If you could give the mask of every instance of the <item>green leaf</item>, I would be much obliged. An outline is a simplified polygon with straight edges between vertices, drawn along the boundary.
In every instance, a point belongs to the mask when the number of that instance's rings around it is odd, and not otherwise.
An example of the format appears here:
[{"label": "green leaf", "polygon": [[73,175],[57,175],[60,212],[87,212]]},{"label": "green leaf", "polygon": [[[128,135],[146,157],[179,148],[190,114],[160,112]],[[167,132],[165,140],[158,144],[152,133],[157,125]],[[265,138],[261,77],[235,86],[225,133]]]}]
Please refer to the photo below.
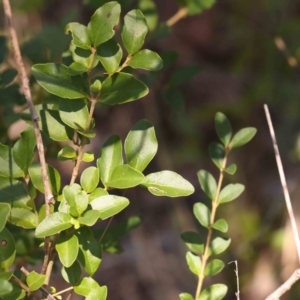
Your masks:
[{"label": "green leaf", "polygon": [[231,148],[232,149],[243,146],[244,145],[250,141],[255,135],[257,131],[256,129],[252,127],[247,127],[249,128],[244,128],[237,132],[232,139],[230,146]]},{"label": "green leaf", "polygon": [[21,208],[12,208],[9,215],[8,221],[13,224],[17,226],[24,227],[22,228],[29,229],[36,228],[38,225],[38,217],[34,213],[27,209]]},{"label": "green leaf", "polygon": [[198,276],[200,275],[202,264],[200,257],[197,255],[192,254],[194,253],[188,252],[187,252],[186,256],[186,260],[189,268],[191,272]]},{"label": "green leaf", "polygon": [[218,112],[215,117],[215,126],[217,134],[220,139],[224,145],[226,147],[229,143],[231,139],[232,135],[232,129],[230,121],[227,118],[223,113],[219,112]]},{"label": "green leaf", "polygon": [[0,143],[0,176],[15,178],[24,177],[24,173],[16,163],[13,157],[12,153],[12,149],[8,146],[4,145]]},{"label": "green leaf", "polygon": [[180,300],[194,300],[194,298],[191,294],[187,293],[181,293],[179,296]]},{"label": "green leaf", "polygon": [[212,160],[219,169],[222,169],[223,161],[225,157],[225,150],[224,146],[218,143],[217,143],[214,142],[209,145],[209,155]]},{"label": "green leaf", "polygon": [[177,197],[186,196],[190,195],[190,194],[194,193],[194,188],[190,183],[177,173],[170,171],[160,171],[162,172],[153,173],[146,176],[144,181],[142,182],[141,186],[146,187],[153,194],[157,196]]},{"label": "green leaf", "polygon": [[225,172],[231,175],[234,175],[237,169],[237,168],[236,164],[232,164],[225,169],[224,170]]},{"label": "green leaf", "polygon": [[85,26],[76,22],[72,22],[68,24],[67,24],[65,28],[65,33],[68,34],[68,32],[71,32],[73,37],[72,42],[75,46],[85,49],[90,49],[91,47],[91,41],[88,34],[88,28]]},{"label": "green leaf", "polygon": [[201,238],[198,233],[194,232],[186,232],[181,235],[182,240],[185,242],[185,243],[190,249],[192,251],[199,254],[203,254],[204,252],[204,244]]},{"label": "green leaf", "polygon": [[216,195],[217,188],[217,184],[213,176],[208,172],[204,170],[200,170],[197,174],[198,178],[201,188],[211,200],[215,200],[214,199]]},{"label": "green leaf", "polygon": [[15,242],[12,235],[11,234],[5,227],[0,233],[0,269],[2,269],[7,272],[14,262],[16,253]]},{"label": "green leaf", "polygon": [[222,261],[218,259],[213,259],[215,260],[210,261],[207,265],[205,269],[205,271],[204,275],[207,276],[212,276],[217,274],[222,271],[225,265]]},{"label": "green leaf", "polygon": [[99,183],[99,169],[95,167],[90,167],[86,169],[85,169],[82,174],[80,180],[81,185],[84,190],[88,193],[90,193],[94,191]]},{"label": "green leaf", "polygon": [[[82,74],[89,71],[88,65],[86,68],[82,63],[75,61],[69,66],[69,72],[71,76],[81,75]],[[71,51],[72,57],[73,55],[76,59],[76,54],[72,52]]]},{"label": "green leaf", "polygon": [[81,276],[81,269],[79,264],[76,260],[69,268],[63,266],[61,272],[64,279],[67,282],[74,286],[78,284],[80,280]]},{"label": "green leaf", "polygon": [[33,127],[29,127],[21,133],[21,139],[18,140],[15,144],[13,148],[13,157],[18,166],[23,170],[26,175],[28,172],[28,167],[32,161],[34,157],[34,151],[33,153],[36,143],[36,139]]},{"label": "green leaf", "polygon": [[13,289],[11,293],[2,296],[2,299],[5,300],[15,300],[24,299],[24,298],[26,295],[25,291],[20,287],[17,285],[13,283],[12,285]]},{"label": "green leaf", "polygon": [[[0,273],[0,279],[3,280],[10,280],[14,272],[12,271],[8,272],[7,272]],[[1,272],[2,272],[2,270],[0,271]]]},{"label": "green leaf", "polygon": [[134,54],[141,49],[144,43],[145,37],[147,35],[148,29],[147,23],[145,18],[143,14],[140,10],[132,10],[126,14],[124,18],[124,24],[122,30],[122,39],[124,46],[130,56]]},{"label": "green leaf", "polygon": [[118,166],[123,164],[122,147],[122,143],[120,137],[116,135],[113,135],[104,143],[100,151],[99,159],[97,161],[97,165],[99,169],[100,177],[103,184],[106,185],[109,180],[110,180],[113,170]]},{"label": "green leaf", "polygon": [[149,91],[147,86],[143,83],[130,74],[120,72],[112,75],[112,76],[106,78],[102,85],[100,101],[105,104],[110,105],[127,103],[141,98],[148,94]]},{"label": "green leaf", "polygon": [[54,94],[60,97],[70,99],[76,99],[80,98],[89,97],[84,87],[84,83],[81,77],[77,76],[71,76],[69,72],[69,68],[64,65],[60,65],[52,63],[46,64],[37,64],[32,67],[32,71],[35,78],[40,85],[50,93]]},{"label": "green leaf", "polygon": [[102,85],[101,81],[97,79],[97,80],[94,81],[92,85],[90,85],[90,90],[95,93],[99,93],[101,89]]},{"label": "green leaf", "polygon": [[145,49],[138,51],[136,54],[135,53],[129,61],[127,65],[135,69],[144,69],[150,71],[156,71],[160,70],[163,66],[163,62],[159,55],[155,52],[150,50]]},{"label": "green leaf", "polygon": [[11,208],[9,204],[7,203],[0,203],[0,232],[2,231],[6,224],[7,219],[9,215]]},{"label": "green leaf", "polygon": [[[74,64],[69,70],[69,72],[70,76],[74,76],[77,74],[81,74],[96,67],[98,65],[99,61],[97,57],[93,54],[92,50],[88,50],[80,48],[78,48],[72,43],[71,43],[69,48],[73,61],[83,66],[80,69],[80,67],[76,65],[74,71]],[[86,91],[86,87],[84,87],[82,83],[83,83],[81,76],[77,76],[77,81],[80,82],[80,86],[82,86],[83,90]],[[86,70],[83,72],[81,71]]]},{"label": "green leaf", "polygon": [[199,202],[199,203],[194,204],[193,211],[193,212],[195,216],[202,226],[209,228],[210,226],[210,221],[211,213],[208,207],[204,204]]},{"label": "green leaf", "polygon": [[[39,223],[43,221],[46,217],[47,216],[46,209],[46,204],[43,204],[39,210],[38,216],[39,222]],[[50,209],[51,215],[54,211],[54,206],[52,205],[50,205]]]},{"label": "green leaf", "polygon": [[75,286],[74,289],[75,293],[80,295],[85,296],[85,300],[96,300],[94,299],[101,300],[106,300],[107,296],[107,287],[105,286],[100,287],[96,281],[94,279],[90,278],[83,278],[79,284],[80,285]]},{"label": "green leaf", "polygon": [[226,285],[222,284],[214,284],[203,290],[200,295],[199,300],[212,300],[210,299],[216,300],[220,300],[224,298],[227,293],[228,288],[227,287]]},{"label": "green leaf", "polygon": [[130,202],[127,198],[113,195],[107,195],[105,196],[101,196],[91,201],[90,204],[94,211],[95,210],[96,210],[100,212],[99,219],[104,220],[112,216],[117,214],[129,205]]},{"label": "green leaf", "polygon": [[107,191],[102,188],[96,188],[89,196],[89,203],[93,200],[101,196],[109,195]]},{"label": "green leaf", "polygon": [[240,184],[229,184],[221,190],[219,198],[219,203],[224,203],[229,202],[235,199],[241,195],[245,188],[244,185]]},{"label": "green leaf", "polygon": [[[44,185],[43,180],[42,171],[40,163],[36,162],[34,162],[34,163],[30,165],[28,170],[29,172],[30,177],[35,188],[39,190],[40,192],[44,194]],[[58,195],[60,190],[61,180],[60,175],[57,170],[52,167],[49,165],[47,165],[47,169],[49,180],[50,185],[52,192],[54,195]]]},{"label": "green leaf", "polygon": [[91,18],[91,20],[88,25],[89,36],[92,41],[93,46],[96,47],[110,39],[114,36],[115,32],[113,28],[119,23],[119,20],[121,9],[120,5],[115,1],[110,2],[105,4],[98,9],[96,11]]},{"label": "green leaf", "polygon": [[145,120],[141,120],[137,123],[136,123],[127,136],[125,142],[125,151],[127,162],[131,167],[141,172],[144,170],[156,154],[158,146],[154,128],[151,122]]},{"label": "green leaf", "polygon": [[142,183],[145,177],[142,173],[134,169],[125,163],[124,165],[117,166],[114,170],[109,181],[108,183],[107,181],[107,186],[120,189],[125,189],[129,188],[134,187]]},{"label": "green leaf", "polygon": [[89,113],[89,111],[86,104],[85,104],[84,100],[80,99],[71,100],[65,99],[61,99],[59,102],[59,114],[61,119],[64,123],[70,127],[75,129],[76,130],[86,130],[88,121]]},{"label": "green leaf", "polygon": [[60,260],[63,266],[68,267],[70,267],[75,261],[77,257],[79,249],[79,244],[77,236],[74,234],[70,235],[60,235],[55,247],[57,251]]},{"label": "green leaf", "polygon": [[109,74],[111,74],[117,71],[120,65],[121,60],[123,56],[123,52],[121,47],[120,46],[114,39],[110,39],[97,47],[97,56],[100,61],[105,69]]},{"label": "green leaf", "polygon": [[44,237],[53,235],[69,228],[72,227],[71,218],[72,220],[71,216],[65,213],[59,212],[55,212],[49,216],[44,219],[38,226],[35,231],[35,234],[37,238],[42,238]]},{"label": "green leaf", "polygon": [[214,255],[217,255],[223,252],[229,247],[231,240],[232,239],[226,238],[217,237],[213,239],[210,246],[211,253]]},{"label": "green leaf", "polygon": [[20,182],[16,180],[12,180],[9,178],[0,176],[0,201],[2,202],[9,203],[12,207],[29,208],[27,204],[30,200],[30,197],[25,189],[24,185]]},{"label": "green leaf", "polygon": [[69,205],[70,207],[70,213],[75,217],[77,217],[81,215],[86,209],[88,205],[88,197],[86,192],[82,191],[81,187],[77,184],[71,184],[73,185],[68,185],[64,187],[63,192],[64,197]]},{"label": "green leaf", "polygon": [[222,232],[227,232],[228,230],[228,226],[227,222],[223,219],[220,219],[216,221],[211,227]]},{"label": "green leaf", "polygon": [[[78,259],[88,274],[91,276],[97,271],[101,262],[101,249],[100,244],[94,237],[92,232],[88,227],[84,226],[78,229],[75,233],[77,235],[79,242],[79,250]],[[96,299],[98,298],[93,298]]]},{"label": "green leaf", "polygon": [[152,0],[140,0],[138,6],[139,4],[139,9],[141,10],[144,15],[146,19],[147,25],[150,32],[154,31],[157,26],[159,18],[155,2]]},{"label": "green leaf", "polygon": [[58,158],[60,161],[71,160],[75,160],[77,156],[75,149],[73,147],[66,145],[67,146],[63,146],[63,147],[58,153]]},{"label": "green leaf", "polygon": [[94,225],[97,221],[98,220],[100,215],[99,211],[93,210],[87,210],[82,216],[77,219],[78,220],[80,224],[86,225],[90,227]]},{"label": "green leaf", "polygon": [[42,274],[38,274],[37,272],[33,271],[31,271],[26,278],[26,282],[28,286],[30,291],[35,291],[39,289],[43,285],[45,281],[47,276]]},{"label": "green leaf", "polygon": [[84,136],[90,139],[95,137],[96,135],[96,133],[92,131],[89,130],[85,131],[79,131],[78,129],[78,133],[79,133]]},{"label": "green leaf", "polygon": [[90,152],[85,152],[83,155],[82,161],[83,160],[85,162],[90,162],[94,161],[94,153]]},{"label": "green leaf", "polygon": [[13,291],[13,287],[11,283],[10,282],[6,280],[0,279],[0,296],[1,296],[11,293]]},{"label": "green leaf", "polygon": [[211,8],[214,4],[215,4],[216,0],[188,0],[187,4],[188,14],[189,15],[193,15],[201,13],[203,10]]},{"label": "green leaf", "polygon": [[56,141],[67,141],[72,140],[74,132],[73,130],[64,124],[60,117],[59,112],[60,111],[50,110],[41,110],[40,112],[41,126],[42,131],[48,136],[52,139]]}]

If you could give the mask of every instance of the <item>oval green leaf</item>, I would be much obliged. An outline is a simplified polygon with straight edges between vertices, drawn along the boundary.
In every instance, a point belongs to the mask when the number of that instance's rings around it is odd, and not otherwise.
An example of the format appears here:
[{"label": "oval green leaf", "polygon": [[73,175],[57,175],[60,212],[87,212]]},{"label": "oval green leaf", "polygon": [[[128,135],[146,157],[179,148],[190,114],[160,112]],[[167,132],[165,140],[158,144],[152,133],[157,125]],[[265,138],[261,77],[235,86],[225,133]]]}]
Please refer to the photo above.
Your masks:
[{"label": "oval green leaf", "polygon": [[194,298],[191,294],[187,293],[181,293],[179,296],[180,300],[194,300]]},{"label": "oval green leaf", "polygon": [[163,62],[160,56],[155,52],[150,50],[144,49],[135,53],[129,61],[127,65],[135,69],[142,69],[150,71],[157,71],[163,68]]},{"label": "oval green leaf", "polygon": [[189,268],[191,272],[198,276],[200,275],[202,264],[200,257],[197,255],[192,254],[194,253],[188,252],[187,252],[186,256],[186,260]]},{"label": "oval green leaf", "polygon": [[212,276],[217,274],[222,271],[225,265],[222,260],[217,259],[213,259],[215,260],[210,261],[207,265],[205,269],[205,271],[204,275],[207,276]]},{"label": "oval green leaf", "polygon": [[58,240],[55,247],[57,251],[60,260],[63,266],[68,267],[69,267],[73,264],[77,257],[79,249],[79,244],[78,239],[76,235],[73,234],[69,236],[65,235],[61,235]]},{"label": "oval green leaf", "polygon": [[8,177],[11,178],[15,178],[24,177],[24,173],[14,160],[10,146],[4,145],[0,143],[0,166],[1,164],[0,172],[0,176]]},{"label": "oval green leaf", "polygon": [[76,220],[78,220],[80,224],[86,225],[90,227],[94,225],[97,221],[100,215],[99,211],[95,210],[88,210],[81,216]]},{"label": "oval green leaf", "polygon": [[227,222],[223,219],[220,219],[216,221],[212,226],[212,228],[213,228],[222,232],[224,232],[224,233],[228,231],[228,226]]},{"label": "oval green leaf", "polygon": [[213,255],[217,255],[223,252],[229,247],[231,240],[232,239],[226,238],[217,237],[213,239],[210,246],[210,250]]},{"label": "oval green leaf", "polygon": [[8,221],[13,224],[17,226],[24,227],[22,228],[29,229],[36,228],[38,225],[38,217],[34,213],[27,209],[21,208],[12,208],[9,215]]},{"label": "oval green leaf", "polygon": [[84,190],[88,193],[90,193],[94,191],[99,183],[99,169],[95,167],[90,167],[86,169],[85,169],[82,174],[80,180],[81,185]]},{"label": "oval green leaf", "polygon": [[30,272],[26,278],[26,282],[28,286],[30,291],[35,291],[39,289],[43,285],[45,281],[47,276],[42,274],[38,274],[37,272],[33,271],[31,272]]},{"label": "oval green leaf", "polygon": [[105,286],[100,287],[96,281],[94,279],[90,278],[83,278],[79,284],[80,285],[75,286],[74,289],[75,293],[79,294],[80,295],[85,296],[85,300],[96,300],[94,299],[101,300],[106,300],[107,296],[107,287]]},{"label": "oval green leaf", "polygon": [[220,112],[218,112],[215,117],[215,126],[217,134],[220,139],[224,145],[226,147],[229,143],[231,139],[232,135],[232,128],[230,122],[224,114]]},{"label": "oval green leaf", "polygon": [[252,127],[247,127],[249,128],[244,128],[237,132],[234,136],[232,140],[230,145],[231,149],[232,149],[243,146],[244,145],[250,141],[255,135],[257,131],[256,129]]},{"label": "oval green leaf", "polygon": [[202,189],[211,200],[215,200],[214,199],[216,195],[217,188],[217,184],[213,176],[208,172],[204,170],[200,170],[197,174],[200,185]]},{"label": "oval green leaf", "polygon": [[68,267],[68,268],[63,266],[61,272],[62,275],[65,281],[69,283],[74,286],[78,284],[80,280],[81,276],[81,269],[79,264],[76,260],[72,265],[73,266]]},{"label": "oval green leaf", "polygon": [[10,293],[11,291],[12,293],[13,288],[12,284],[10,282],[6,280],[0,279],[0,296],[2,296]]},{"label": "oval green leaf", "polygon": [[238,184],[230,184],[223,188],[220,193],[219,200],[218,200],[220,204],[223,203],[229,202],[235,199],[241,195],[245,188],[244,185],[240,184],[236,183]]},{"label": "oval green leaf", "polygon": [[204,252],[204,244],[201,238],[198,233],[194,232],[186,232],[181,235],[181,238],[190,249],[192,251],[198,254],[203,254]]},{"label": "oval green leaf", "polygon": [[217,167],[221,170],[223,166],[223,162],[225,157],[225,150],[224,146],[218,143],[217,143],[214,142],[209,145],[209,155],[212,160]]},{"label": "oval green leaf", "polygon": [[203,290],[200,295],[199,300],[212,300],[210,299],[216,300],[220,300],[224,298],[227,293],[228,288],[227,287],[226,285],[222,284],[214,284]]},{"label": "oval green leaf", "polygon": [[93,200],[101,196],[105,196],[110,194],[105,190],[102,188],[96,188],[89,196],[89,203]]},{"label": "oval green leaf", "polygon": [[6,222],[10,212],[11,208],[11,206],[7,203],[0,203],[0,232],[2,231],[5,226]]},{"label": "oval green leaf", "polygon": [[210,209],[204,204],[199,202],[199,203],[194,204],[193,208],[193,212],[195,216],[202,226],[209,228],[210,224],[210,220],[211,214]]},{"label": "oval green leaf", "polygon": [[68,32],[71,32],[73,37],[72,42],[75,46],[85,49],[90,49],[91,47],[91,41],[88,34],[88,28],[85,26],[79,23],[75,22],[70,22],[72,23],[67,24],[65,28],[65,33],[68,34]]},{"label": "oval green leaf", "polygon": [[73,147],[66,145],[59,151],[58,155],[58,159],[62,161],[69,160],[75,160],[77,156],[75,149]]},{"label": "oval green leaf", "polygon": [[16,252],[15,243],[13,237],[9,231],[5,228],[0,232],[0,269],[3,269],[4,271],[8,271],[11,266],[13,265],[15,258]]}]

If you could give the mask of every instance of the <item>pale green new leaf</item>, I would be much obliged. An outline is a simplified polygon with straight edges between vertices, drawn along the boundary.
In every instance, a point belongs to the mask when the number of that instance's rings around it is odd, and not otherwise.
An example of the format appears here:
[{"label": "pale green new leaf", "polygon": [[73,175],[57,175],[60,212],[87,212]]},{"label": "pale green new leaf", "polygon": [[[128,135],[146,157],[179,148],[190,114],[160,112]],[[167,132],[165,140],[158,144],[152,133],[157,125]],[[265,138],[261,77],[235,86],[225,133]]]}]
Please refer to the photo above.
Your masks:
[{"label": "pale green new leaf", "polygon": [[154,128],[151,122],[146,120],[142,120],[137,123],[133,127],[126,138],[125,143],[125,151],[127,162],[131,167],[141,172],[146,168],[157,152],[158,147],[158,143],[156,137]]},{"label": "pale green new leaf", "polygon": [[94,225],[97,221],[99,219],[100,213],[99,211],[95,210],[87,210],[83,215],[78,218],[79,223],[85,225],[89,226],[90,227]]},{"label": "pale green new leaf", "polygon": [[110,194],[104,189],[102,188],[96,188],[89,196],[89,203],[93,200],[101,196],[105,196]]},{"label": "pale green new leaf", "polygon": [[232,139],[230,146],[231,148],[232,149],[243,146],[244,145],[250,141],[255,135],[257,131],[256,129],[252,127],[247,127],[249,128],[244,128],[237,132]]},{"label": "pale green new leaf", "polygon": [[[78,81],[80,77],[81,79],[81,76],[77,76],[75,75],[81,74],[96,67],[98,65],[99,61],[97,56],[93,55],[92,51],[90,50],[84,49],[77,47],[72,43],[71,42],[69,49],[70,52],[73,60],[78,64],[74,65],[70,65],[69,72],[70,76],[75,76],[78,78],[72,77],[72,78],[76,79],[80,85],[81,86],[83,87],[82,83]],[[86,91],[86,87],[84,87],[83,91]],[[82,98],[84,97],[79,97]]]},{"label": "pale green new leaf", "polygon": [[85,152],[83,155],[82,160],[85,162],[90,162],[94,161],[94,153],[90,152]]},{"label": "pale green new leaf", "polygon": [[229,247],[231,240],[232,239],[227,238],[217,237],[213,239],[210,246],[210,250],[213,255],[217,255],[223,252]]},{"label": "pale green new leaf", "polygon": [[35,228],[38,226],[38,217],[34,213],[27,209],[21,208],[11,208],[11,210],[8,219],[9,222],[17,226],[22,227],[26,229],[30,229]]},{"label": "pale green new leaf", "polygon": [[225,265],[222,260],[217,259],[213,259],[215,260],[210,261],[207,265],[205,269],[205,271],[204,275],[207,276],[212,276],[217,274],[222,271]]},{"label": "pale green new leaf", "polygon": [[65,28],[65,32],[67,35],[69,31],[70,33],[71,31],[73,39],[72,42],[75,46],[85,49],[90,49],[91,47],[91,41],[88,34],[88,28],[85,26],[79,23],[75,22],[70,22],[72,23],[67,24]]},{"label": "pale green new leaf", "polygon": [[224,233],[228,231],[228,226],[227,222],[223,219],[220,219],[216,221],[212,226],[212,228],[213,228],[222,232],[224,232]]},{"label": "pale green new leaf", "polygon": [[191,294],[187,293],[181,293],[179,296],[180,300],[194,300],[194,298]]},{"label": "pale green new leaf", "polygon": [[8,281],[6,280],[0,279],[0,297],[4,295],[9,294],[11,291],[12,293],[13,288],[12,284]]},{"label": "pale green new leaf", "polygon": [[141,186],[146,187],[153,194],[157,196],[178,197],[191,195],[194,191],[194,187],[186,180],[178,174],[172,171],[160,171],[162,172],[153,173],[146,176],[144,181],[142,182]]},{"label": "pale green new leaf", "polygon": [[81,215],[86,209],[88,205],[88,197],[86,192],[82,191],[81,187],[77,184],[74,184],[66,186],[63,190],[63,195],[70,207],[70,213],[75,217],[77,217]]},{"label": "pale green new leaf", "polygon": [[85,300],[106,300],[107,296],[107,287],[105,286],[100,287],[96,281],[94,279],[90,278],[83,278],[80,283],[76,286],[74,288],[75,293],[80,295],[85,296]]},{"label": "pale green new leaf", "polygon": [[68,267],[70,267],[75,261],[77,257],[79,249],[79,244],[77,236],[73,234],[69,236],[67,235],[60,235],[55,247],[57,251],[60,260],[63,266]]},{"label": "pale green new leaf", "polygon": [[224,114],[220,112],[218,112],[215,117],[215,126],[218,136],[224,145],[226,147],[229,143],[231,139],[232,135],[232,128],[230,122]]},{"label": "pale green new leaf", "polygon": [[219,198],[219,203],[224,203],[229,202],[235,199],[241,195],[245,188],[244,185],[240,184],[236,183],[238,184],[230,184],[223,188],[220,193]]},{"label": "pale green new leaf", "polygon": [[198,276],[200,275],[202,264],[200,257],[197,255],[192,254],[194,253],[188,252],[187,252],[186,256],[186,260],[189,268],[191,272]]},{"label": "pale green new leaf", "polygon": [[11,208],[9,204],[7,203],[0,203],[0,232],[2,231],[5,226],[6,222],[10,212]]},{"label": "pale green new leaf", "polygon": [[210,225],[210,221],[211,213],[209,208],[204,204],[199,202],[199,203],[194,204],[193,211],[193,212],[195,216],[202,226],[206,227],[207,229]]},{"label": "pale green new leaf", "polygon": [[234,175],[237,169],[237,168],[236,164],[232,164],[225,169],[224,170],[225,172],[231,175]]},{"label": "pale green new leaf", "polygon": [[75,149],[73,147],[66,145],[67,146],[63,146],[63,147],[58,153],[58,159],[62,161],[67,160],[75,160],[77,156]]},{"label": "pale green new leaf", "polygon": [[226,285],[222,284],[216,284],[212,285],[202,291],[198,300],[220,300],[224,298],[227,293],[228,288]]},{"label": "pale green new leaf", "polygon": [[200,170],[197,174],[199,181],[200,185],[202,189],[211,200],[214,200],[215,196],[216,196],[217,186],[216,180],[214,178],[210,173],[204,170]]},{"label": "pale green new leaf", "polygon": [[15,242],[12,235],[11,234],[6,228],[2,228],[4,229],[0,232],[0,242],[1,240],[0,247],[0,270],[2,269],[7,272],[14,262],[16,253]]},{"label": "pale green new leaf", "polygon": [[135,53],[129,61],[127,65],[135,69],[144,69],[150,71],[156,71],[160,70],[163,66],[163,62],[159,55],[155,52],[150,50],[145,49],[138,51],[136,54]]},{"label": "pale green new leaf", "polygon": [[88,193],[90,193],[94,191],[99,183],[99,169],[95,167],[90,167],[86,169],[85,169],[82,174],[80,179],[80,183],[83,189]]},{"label": "pale green new leaf", "polygon": [[26,278],[26,282],[28,286],[30,291],[35,291],[39,289],[44,283],[45,281],[47,276],[43,274],[40,274],[34,271],[31,271]]}]

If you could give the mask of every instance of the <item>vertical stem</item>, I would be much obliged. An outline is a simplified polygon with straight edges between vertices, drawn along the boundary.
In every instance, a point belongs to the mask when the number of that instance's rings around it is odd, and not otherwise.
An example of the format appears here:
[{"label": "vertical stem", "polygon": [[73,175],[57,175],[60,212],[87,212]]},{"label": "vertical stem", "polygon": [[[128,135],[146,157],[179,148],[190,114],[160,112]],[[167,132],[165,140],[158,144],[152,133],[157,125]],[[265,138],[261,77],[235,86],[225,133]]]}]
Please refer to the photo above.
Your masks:
[{"label": "vertical stem", "polygon": [[225,150],[225,155],[220,173],[216,194],[214,199],[212,203],[212,210],[210,220],[210,225],[208,229],[208,233],[207,237],[206,242],[204,253],[202,256],[202,262],[200,274],[198,278],[198,283],[195,295],[195,300],[199,300],[198,299],[200,295],[203,283],[204,278],[204,274],[208,258],[209,258],[209,248],[211,241],[213,229],[212,226],[214,224],[216,212],[217,208],[219,204],[218,201],[223,181],[224,177],[224,169],[226,168],[227,158],[228,160],[228,155],[230,151],[230,147],[228,145]]},{"label": "vertical stem", "polygon": [[186,7],[182,7],[184,8],[180,8],[177,12],[177,13],[173,15],[170,19],[166,21],[166,25],[169,27],[171,27],[176,23],[183,18],[185,18],[186,17],[188,12]]}]

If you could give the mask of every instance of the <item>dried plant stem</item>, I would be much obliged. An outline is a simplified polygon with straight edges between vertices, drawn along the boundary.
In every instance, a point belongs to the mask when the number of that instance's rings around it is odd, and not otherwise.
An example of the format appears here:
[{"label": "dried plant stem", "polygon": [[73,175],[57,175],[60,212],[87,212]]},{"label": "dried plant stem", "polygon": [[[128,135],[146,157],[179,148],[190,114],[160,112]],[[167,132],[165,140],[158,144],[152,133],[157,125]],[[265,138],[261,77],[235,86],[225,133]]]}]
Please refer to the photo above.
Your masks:
[{"label": "dried plant stem", "polygon": [[236,259],[235,261],[229,262],[229,264],[234,263],[235,263],[235,265],[236,269],[234,270],[236,275],[237,281],[237,292],[235,293],[237,300],[240,300],[240,295],[239,284],[239,280],[238,267],[238,263]]},{"label": "dried plant stem", "polygon": [[109,221],[106,226],[99,240],[99,243],[101,243],[110,225],[113,219],[113,218],[112,216],[109,220]]},{"label": "dried plant stem", "polygon": [[70,291],[74,289],[74,287],[70,287],[68,288],[67,288],[61,291],[54,294],[51,295],[53,296],[57,296],[66,292]]},{"label": "dried plant stem", "polygon": [[208,229],[208,233],[206,241],[204,253],[201,258],[202,258],[202,262],[200,274],[198,278],[198,283],[195,295],[195,299],[198,299],[200,295],[205,275],[204,274],[208,258],[209,258],[209,247],[211,242],[213,229],[211,226],[214,224],[216,212],[217,208],[219,204],[218,201],[223,181],[224,177],[224,170],[226,167],[228,156],[230,149],[228,145],[225,150],[226,151],[219,177],[217,189],[215,197],[212,203],[212,209],[210,219],[210,225]]},{"label": "dried plant stem", "polygon": [[166,25],[169,27],[171,27],[180,20],[186,17],[188,12],[186,7],[183,7],[178,10],[176,14],[174,14],[171,18],[166,21]]},{"label": "dried plant stem", "polygon": [[42,298],[34,292],[29,290],[28,286],[25,284],[18,278],[14,275],[12,275],[12,280],[16,282],[23,290],[32,295],[37,299],[40,300],[42,300]]},{"label": "dried plant stem", "polygon": [[275,155],[277,165],[280,177],[282,187],[286,204],[293,231],[294,239],[296,246],[297,249],[299,262],[300,262],[300,244],[299,235],[295,218],[292,206],[290,197],[287,186],[283,167],[279,151],[273,126],[268,107],[265,103],[264,107],[267,120],[273,144]]}]

